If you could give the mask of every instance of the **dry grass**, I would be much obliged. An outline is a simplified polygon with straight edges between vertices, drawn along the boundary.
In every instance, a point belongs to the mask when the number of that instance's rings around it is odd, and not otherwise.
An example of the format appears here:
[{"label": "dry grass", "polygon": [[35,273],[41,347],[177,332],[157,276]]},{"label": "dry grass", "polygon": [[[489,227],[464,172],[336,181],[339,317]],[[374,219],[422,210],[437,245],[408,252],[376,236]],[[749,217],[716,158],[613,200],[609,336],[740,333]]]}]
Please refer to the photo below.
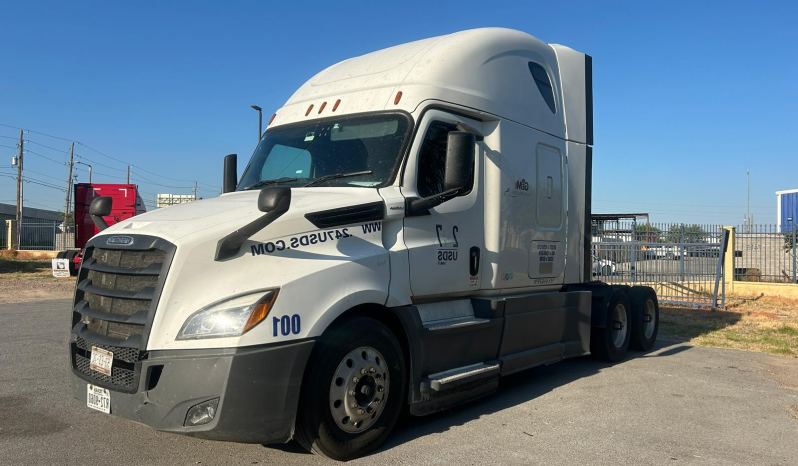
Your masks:
[{"label": "dry grass", "polygon": [[727,298],[727,309],[714,312],[668,306],[661,307],[660,333],[664,338],[688,341],[694,345],[739,349],[794,357],[798,357],[798,300],[760,296],[733,296]]},{"label": "dry grass", "polygon": [[0,254],[0,277],[32,278],[52,277],[51,266],[51,260],[45,257],[41,257],[31,252],[3,251]]}]

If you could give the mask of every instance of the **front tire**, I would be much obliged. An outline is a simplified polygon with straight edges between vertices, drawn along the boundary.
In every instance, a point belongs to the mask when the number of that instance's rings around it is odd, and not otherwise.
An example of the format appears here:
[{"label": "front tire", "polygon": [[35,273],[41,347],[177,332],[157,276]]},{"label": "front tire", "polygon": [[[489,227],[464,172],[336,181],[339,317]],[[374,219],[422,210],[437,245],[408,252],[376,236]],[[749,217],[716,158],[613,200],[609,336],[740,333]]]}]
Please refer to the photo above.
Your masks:
[{"label": "front tire", "polygon": [[373,319],[356,317],[331,328],[318,340],[306,372],[297,415],[295,435],[297,442],[307,450],[334,460],[345,461],[368,454],[380,446],[389,435],[395,424],[404,403],[407,382],[402,349],[393,333],[383,324]]},{"label": "front tire", "polygon": [[629,346],[631,337],[630,327],[631,321],[630,303],[625,293],[621,290],[616,290],[611,296],[607,308],[606,323],[604,327],[592,327],[590,346],[592,355],[598,359],[610,362],[617,362],[623,359]]}]

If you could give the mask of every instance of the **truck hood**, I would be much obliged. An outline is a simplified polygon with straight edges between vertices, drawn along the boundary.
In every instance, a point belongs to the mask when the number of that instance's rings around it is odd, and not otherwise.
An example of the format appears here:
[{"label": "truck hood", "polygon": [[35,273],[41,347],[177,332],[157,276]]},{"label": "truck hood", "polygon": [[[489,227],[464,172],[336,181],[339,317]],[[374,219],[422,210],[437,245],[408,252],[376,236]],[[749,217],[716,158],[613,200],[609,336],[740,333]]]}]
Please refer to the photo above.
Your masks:
[{"label": "truck hood", "polygon": [[[258,190],[227,193],[219,197],[164,208],[142,214],[114,225],[103,231],[101,235],[114,234],[140,234],[160,237],[175,244],[213,239],[218,239],[263,215],[257,208]],[[271,237],[302,232],[315,227],[305,218],[305,214],[320,211],[378,201],[382,200],[377,190],[370,188],[314,188],[293,188],[290,208],[288,212],[266,228],[269,232],[266,236]]]}]

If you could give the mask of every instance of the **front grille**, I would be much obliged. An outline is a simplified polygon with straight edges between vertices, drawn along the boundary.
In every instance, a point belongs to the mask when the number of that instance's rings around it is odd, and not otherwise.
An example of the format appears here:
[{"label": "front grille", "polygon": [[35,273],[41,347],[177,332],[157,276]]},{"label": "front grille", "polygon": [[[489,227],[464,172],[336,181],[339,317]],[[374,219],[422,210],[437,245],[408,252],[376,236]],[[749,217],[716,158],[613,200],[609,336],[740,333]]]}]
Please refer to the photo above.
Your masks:
[{"label": "front grille", "polygon": [[76,353],[74,357],[75,369],[85,376],[85,378],[93,379],[93,381],[115,388],[125,388],[130,389],[135,387],[138,379],[136,370],[117,367],[112,367],[112,374],[110,377],[104,374],[95,371],[90,368],[90,355],[88,358]]},{"label": "front grille", "polygon": [[136,348],[127,348],[101,344],[92,342],[78,336],[76,344],[79,349],[87,353],[89,358],[93,347],[96,347],[113,353],[115,361],[118,359],[131,364],[134,364],[140,360],[140,350]]},{"label": "front grille", "polygon": [[[146,358],[145,347],[153,314],[157,305],[157,299],[174,247],[161,239],[145,237],[143,242],[146,247],[139,250],[119,246],[87,247],[79,275],[73,310],[73,332],[75,336],[71,348],[73,371],[86,380],[108,388],[129,392],[136,392],[140,370],[140,361]],[[113,353],[112,376],[108,376],[90,369],[89,364],[93,346]],[[104,244],[104,237],[98,237],[99,243]]]}]

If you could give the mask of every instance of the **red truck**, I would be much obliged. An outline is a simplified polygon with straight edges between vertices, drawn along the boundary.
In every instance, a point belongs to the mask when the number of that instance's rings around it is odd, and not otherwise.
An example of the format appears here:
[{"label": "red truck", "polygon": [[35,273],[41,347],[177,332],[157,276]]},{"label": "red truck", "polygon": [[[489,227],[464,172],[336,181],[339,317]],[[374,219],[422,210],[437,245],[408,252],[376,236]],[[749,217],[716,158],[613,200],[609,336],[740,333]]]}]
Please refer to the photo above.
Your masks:
[{"label": "red truck", "polygon": [[135,184],[104,184],[78,183],[74,186],[74,217],[75,247],[81,249],[59,253],[58,257],[70,259],[70,271],[74,276],[81,263],[83,249],[89,239],[99,232],[89,213],[89,207],[94,197],[108,196],[113,198],[113,205],[110,217],[104,217],[109,226],[139,214],[146,212],[146,208]]}]

